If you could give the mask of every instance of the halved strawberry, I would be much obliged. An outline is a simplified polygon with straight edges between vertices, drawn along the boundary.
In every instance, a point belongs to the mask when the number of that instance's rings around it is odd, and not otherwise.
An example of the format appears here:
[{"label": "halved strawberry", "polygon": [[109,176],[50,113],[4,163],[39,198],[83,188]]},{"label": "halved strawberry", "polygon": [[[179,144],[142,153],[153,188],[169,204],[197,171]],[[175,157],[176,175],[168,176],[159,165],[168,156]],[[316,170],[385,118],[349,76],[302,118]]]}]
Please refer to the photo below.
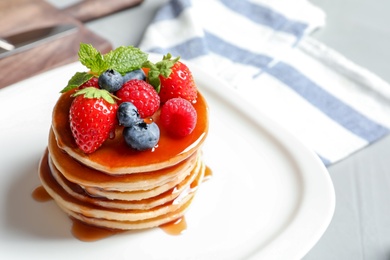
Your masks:
[{"label": "halved strawberry", "polygon": [[118,106],[113,98],[108,91],[92,87],[88,87],[74,93],[75,98],[72,103],[70,108],[69,117],[71,131],[77,145],[84,153],[91,153],[97,150],[109,136],[111,132],[115,129],[116,119],[116,114]]}]

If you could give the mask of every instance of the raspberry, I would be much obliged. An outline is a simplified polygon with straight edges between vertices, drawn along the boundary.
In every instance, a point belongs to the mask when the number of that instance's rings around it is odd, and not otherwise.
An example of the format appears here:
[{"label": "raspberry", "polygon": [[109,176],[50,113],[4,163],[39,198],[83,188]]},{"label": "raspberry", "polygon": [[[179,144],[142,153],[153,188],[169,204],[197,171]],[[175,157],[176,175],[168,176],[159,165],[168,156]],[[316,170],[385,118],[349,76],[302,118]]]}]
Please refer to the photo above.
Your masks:
[{"label": "raspberry", "polygon": [[197,119],[197,113],[195,109],[191,103],[187,100],[182,98],[172,98],[165,103],[162,107],[160,116],[161,124],[171,134],[178,137],[183,137],[189,135],[194,129],[196,125]]},{"label": "raspberry", "polygon": [[160,98],[155,90],[151,85],[146,82],[142,80],[136,79],[132,79],[127,82],[123,85],[121,89],[116,92],[116,96],[120,99],[118,103],[120,104],[124,102],[129,102],[133,103],[138,110],[138,112],[141,118],[152,116],[158,109],[160,105]]},{"label": "raspberry", "polygon": [[81,89],[83,89],[89,87],[99,88],[98,82],[98,78],[94,77],[93,77],[79,87]]}]

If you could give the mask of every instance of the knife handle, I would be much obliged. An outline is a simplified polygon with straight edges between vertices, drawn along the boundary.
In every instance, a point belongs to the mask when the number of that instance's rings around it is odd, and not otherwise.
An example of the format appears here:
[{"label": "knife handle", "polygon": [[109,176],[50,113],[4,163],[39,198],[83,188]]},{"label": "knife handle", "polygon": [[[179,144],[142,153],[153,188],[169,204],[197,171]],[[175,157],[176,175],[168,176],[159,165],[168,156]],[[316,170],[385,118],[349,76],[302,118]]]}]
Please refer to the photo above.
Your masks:
[{"label": "knife handle", "polygon": [[121,10],[129,8],[141,4],[144,0],[83,0],[81,2],[62,9],[62,11],[71,16],[82,22],[85,22],[105,16]]}]

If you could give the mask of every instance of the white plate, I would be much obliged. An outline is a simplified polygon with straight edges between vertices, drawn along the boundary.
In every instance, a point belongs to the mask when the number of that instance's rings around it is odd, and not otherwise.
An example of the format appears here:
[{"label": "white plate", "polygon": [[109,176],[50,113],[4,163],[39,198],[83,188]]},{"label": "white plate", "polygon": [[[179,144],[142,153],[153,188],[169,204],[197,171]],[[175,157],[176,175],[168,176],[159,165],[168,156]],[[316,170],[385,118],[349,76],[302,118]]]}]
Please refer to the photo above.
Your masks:
[{"label": "white plate", "polygon": [[207,99],[210,107],[210,132],[204,148],[204,155],[207,165],[213,170],[213,178],[202,185],[186,216],[188,228],[184,234],[177,236],[169,235],[159,228],[138,232],[129,232],[91,243],[79,241],[70,234],[71,222],[53,202],[40,203],[33,200],[30,193],[40,184],[37,175],[38,162],[46,146],[51,119],[51,112],[61,90],[76,71],[85,71],[85,67],[75,63],[48,72],[0,90],[0,259],[32,258],[37,259],[248,259],[298,259],[305,255],[319,239],[327,227],[333,215],[335,200],[333,186],[327,171],[318,158],[295,139],[262,114],[253,110],[232,91],[222,83],[193,66],[191,67],[200,89]]}]

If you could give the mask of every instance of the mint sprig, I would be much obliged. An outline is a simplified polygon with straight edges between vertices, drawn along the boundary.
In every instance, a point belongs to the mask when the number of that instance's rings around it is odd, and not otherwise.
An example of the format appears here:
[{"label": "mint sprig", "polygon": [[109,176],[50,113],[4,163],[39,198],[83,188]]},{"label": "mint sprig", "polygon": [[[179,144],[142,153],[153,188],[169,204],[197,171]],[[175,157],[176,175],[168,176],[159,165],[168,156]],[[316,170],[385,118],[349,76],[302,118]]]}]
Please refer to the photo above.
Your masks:
[{"label": "mint sprig", "polygon": [[85,72],[76,72],[76,73],[68,82],[67,86],[63,89],[62,88],[61,93],[64,93],[70,90],[77,88],[92,78],[93,76],[92,74]]},{"label": "mint sprig", "polygon": [[112,69],[124,75],[128,72],[141,68],[148,58],[148,54],[141,51],[140,49],[133,46],[122,46],[103,55],[90,44],[80,43],[80,48],[78,54],[80,62],[91,71],[89,72],[77,72],[70,80],[65,88],[60,92],[62,93],[77,88],[94,76],[98,77],[101,74],[108,69]]},{"label": "mint sprig", "polygon": [[84,98],[88,98],[91,99],[95,98],[97,99],[101,98],[107,101],[108,103],[113,104],[115,103],[115,99],[119,99],[118,98],[106,90],[104,89],[99,89],[92,87],[89,87],[79,90],[73,94],[71,95],[74,97],[81,95],[84,95]]},{"label": "mint sprig", "polygon": [[172,56],[169,52],[167,55],[164,55],[162,60],[156,63],[154,63],[148,60],[143,63],[142,67],[149,68],[148,76],[149,84],[150,84],[154,87],[158,94],[160,92],[161,84],[160,77],[158,76],[162,75],[164,78],[168,78],[172,72],[172,68],[175,63],[181,58],[177,57],[171,60]]},{"label": "mint sprig", "polygon": [[122,46],[115,49],[104,55],[104,60],[109,64],[109,68],[115,70],[123,75],[131,71],[141,68],[143,63],[148,60],[148,55],[137,48],[132,46]]},{"label": "mint sprig", "polygon": [[78,51],[79,60],[82,64],[88,68],[93,73],[99,75],[103,72],[108,69],[109,64],[105,61],[103,55],[96,49],[90,44],[81,43],[80,46],[79,53]]},{"label": "mint sprig", "polygon": [[103,55],[90,44],[80,43],[80,49],[78,55],[81,63],[85,66],[90,69],[92,73],[99,75],[109,68],[115,70],[123,75],[128,72],[137,69],[141,68],[142,64],[147,60],[148,54],[144,53],[139,49],[133,46],[122,46]]}]

